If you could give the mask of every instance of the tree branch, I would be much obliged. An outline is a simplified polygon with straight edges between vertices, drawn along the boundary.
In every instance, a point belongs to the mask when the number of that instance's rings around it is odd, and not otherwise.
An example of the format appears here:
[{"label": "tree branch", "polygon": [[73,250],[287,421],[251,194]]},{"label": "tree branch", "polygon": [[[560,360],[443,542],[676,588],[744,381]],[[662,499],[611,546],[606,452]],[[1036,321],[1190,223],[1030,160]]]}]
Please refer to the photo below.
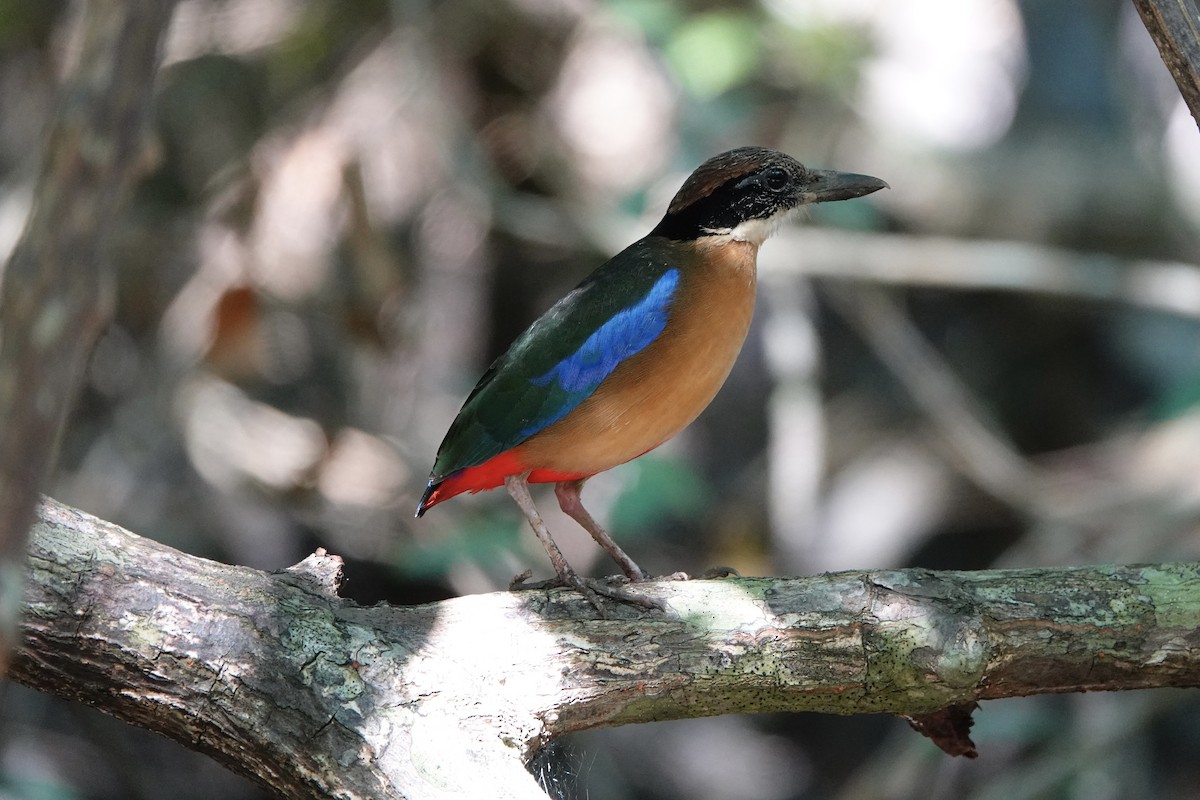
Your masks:
[{"label": "tree branch", "polygon": [[1194,0],[1133,0],[1135,5],[1163,60],[1175,81],[1195,120],[1200,126],[1200,15]]},{"label": "tree branch", "polygon": [[929,712],[970,701],[1052,692],[1200,685],[1200,566],[1196,564],[975,572],[887,571],[842,573],[795,579],[774,578],[652,583],[643,589],[666,601],[666,614],[619,607],[604,621],[577,593],[561,590],[487,594],[409,608],[359,606],[335,596],[339,561],[319,553],[289,570],[273,575],[189,556],[48,500],[33,529],[22,648],[11,674],[26,685],[84,702],[178,740],[292,798],[458,798],[485,779],[496,798],[544,797],[523,765],[547,740],[569,731],[634,722],[762,711],[889,712],[927,720]]}]

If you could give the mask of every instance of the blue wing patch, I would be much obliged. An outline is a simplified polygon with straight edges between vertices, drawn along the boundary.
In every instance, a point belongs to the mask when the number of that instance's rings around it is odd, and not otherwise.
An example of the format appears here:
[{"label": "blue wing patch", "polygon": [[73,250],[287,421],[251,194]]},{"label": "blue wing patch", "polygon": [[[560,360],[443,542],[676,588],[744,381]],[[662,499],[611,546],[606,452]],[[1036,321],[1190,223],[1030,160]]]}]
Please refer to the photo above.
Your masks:
[{"label": "blue wing patch", "polygon": [[555,393],[561,404],[520,432],[521,437],[528,437],[561,419],[593,393],[600,383],[612,373],[620,363],[644,349],[660,335],[666,326],[669,307],[679,282],[679,270],[671,269],[664,273],[641,301],[620,311],[592,333],[576,351],[543,374],[530,381],[537,386],[547,386],[555,382],[559,391]]}]

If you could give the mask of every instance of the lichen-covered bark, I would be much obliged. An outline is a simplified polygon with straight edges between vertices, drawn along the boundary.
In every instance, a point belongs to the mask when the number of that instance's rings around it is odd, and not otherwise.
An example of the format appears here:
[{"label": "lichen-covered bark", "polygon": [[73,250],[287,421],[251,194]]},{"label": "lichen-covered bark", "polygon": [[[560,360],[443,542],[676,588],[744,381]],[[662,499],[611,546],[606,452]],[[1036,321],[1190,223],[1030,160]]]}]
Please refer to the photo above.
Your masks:
[{"label": "lichen-covered bark", "polygon": [[606,619],[574,592],[538,590],[471,596],[414,608],[363,607],[336,597],[336,560],[319,553],[286,572],[270,574],[191,557],[47,500],[33,529],[23,645],[11,672],[22,683],[84,702],[177,739],[293,798],[445,798],[471,796],[484,784],[493,798],[543,797],[522,763],[552,736],[591,727],[672,718],[759,711],[892,712],[912,717],[975,700],[1048,692],[1200,685],[1200,564],[961,573],[913,570],[840,573],[806,578],[770,578],[652,583],[643,588],[665,601],[663,613],[615,605]]},{"label": "lichen-covered bark", "polygon": [[134,181],[145,164],[145,124],[149,114],[159,41],[175,4],[169,0],[93,0],[86,5],[79,32],[79,57],[62,87],[56,113],[48,131],[33,208],[25,230],[5,268],[0,293],[0,674],[12,642],[20,596],[20,577],[26,537],[41,486],[54,461],[61,425],[74,400],[92,345],[110,314],[112,287],[105,255],[105,243]]},{"label": "lichen-covered bark", "polygon": [[[543,797],[520,760],[537,723],[527,712],[523,726],[505,726],[499,716],[472,722],[465,710],[445,701],[460,687],[461,696],[476,690],[453,659],[424,651],[436,644],[439,607],[362,609],[335,596],[326,558],[313,557],[289,571],[271,574],[194,558],[49,501],[42,506],[31,536],[22,647],[14,659],[11,677],[30,686],[93,705],[125,720],[163,733],[292,798],[450,798],[495,770],[499,798]],[[441,653],[471,648],[452,637],[436,646]],[[510,729],[508,743],[497,736]]]}]

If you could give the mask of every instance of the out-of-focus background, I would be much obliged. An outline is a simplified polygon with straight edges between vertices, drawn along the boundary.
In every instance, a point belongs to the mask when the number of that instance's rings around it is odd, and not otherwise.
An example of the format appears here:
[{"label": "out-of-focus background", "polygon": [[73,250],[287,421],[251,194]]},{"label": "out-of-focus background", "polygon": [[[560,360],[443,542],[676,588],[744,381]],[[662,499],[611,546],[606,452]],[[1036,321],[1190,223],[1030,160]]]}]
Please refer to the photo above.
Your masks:
[{"label": "out-of-focus background", "polygon": [[[640,564],[657,573],[729,564],[746,574],[801,574],[848,568],[1025,566],[1200,559],[1200,135],[1131,5],[1115,0],[745,0],[183,0],[170,30],[157,105],[155,167],[115,237],[120,278],[117,317],[96,350],[50,495],[193,554],[268,569],[284,568],[321,545],[347,559],[345,594],[363,602],[415,603],[500,588],[527,566],[548,577],[548,561],[503,493],[457,498],[416,521],[411,516],[441,436],[478,375],[526,324],[609,255],[650,229],[689,170],[717,151],[749,143],[778,147],[811,164],[884,177],[892,190],[823,208],[764,247],[757,322],[729,383],[704,417],[667,447],[588,483],[590,506]],[[562,798],[776,800],[795,798],[1191,798],[1200,795],[1200,702],[1195,691],[1051,697],[987,703],[977,715],[978,761],[951,760],[893,718],[796,715],[722,718],[601,730],[561,744],[536,768]],[[4,800],[261,798],[261,791],[196,754],[88,710],[8,685],[0,702],[0,797]],[[72,57],[77,2],[0,0],[0,258],[6,257],[24,224],[57,78]],[[574,565],[608,574],[614,568],[543,492],[542,508]]]}]

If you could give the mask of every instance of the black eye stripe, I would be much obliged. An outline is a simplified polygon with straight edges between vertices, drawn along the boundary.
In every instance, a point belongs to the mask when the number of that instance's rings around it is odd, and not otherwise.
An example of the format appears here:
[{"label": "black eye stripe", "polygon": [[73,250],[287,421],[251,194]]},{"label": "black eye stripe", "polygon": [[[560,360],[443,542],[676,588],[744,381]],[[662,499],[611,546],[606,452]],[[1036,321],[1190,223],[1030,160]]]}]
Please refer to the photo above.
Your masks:
[{"label": "black eye stripe", "polygon": [[753,174],[744,178],[734,185],[736,189],[743,189],[753,185],[758,184],[760,180],[760,176],[756,174]]},{"label": "black eye stripe", "polygon": [[783,154],[759,148],[744,148],[714,157],[700,166],[685,182],[669,206],[663,219],[654,229],[652,235],[679,241],[685,241],[709,235],[715,230],[732,230],[746,221],[770,218],[780,211],[807,202],[806,188],[810,173],[801,163]]}]

